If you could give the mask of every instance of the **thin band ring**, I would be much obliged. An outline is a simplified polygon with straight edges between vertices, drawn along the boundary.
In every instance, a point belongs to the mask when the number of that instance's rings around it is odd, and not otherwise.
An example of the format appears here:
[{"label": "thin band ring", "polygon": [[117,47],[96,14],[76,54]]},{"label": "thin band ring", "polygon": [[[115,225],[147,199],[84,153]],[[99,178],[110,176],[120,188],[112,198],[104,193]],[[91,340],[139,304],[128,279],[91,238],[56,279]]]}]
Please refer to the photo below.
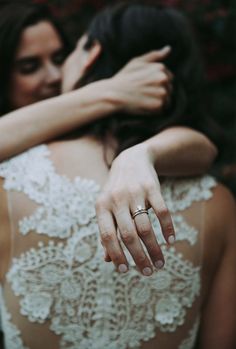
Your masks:
[{"label": "thin band ring", "polygon": [[148,214],[148,210],[147,209],[142,207],[139,205],[138,207],[137,205],[137,209],[132,215],[133,220],[137,215],[144,214]]}]

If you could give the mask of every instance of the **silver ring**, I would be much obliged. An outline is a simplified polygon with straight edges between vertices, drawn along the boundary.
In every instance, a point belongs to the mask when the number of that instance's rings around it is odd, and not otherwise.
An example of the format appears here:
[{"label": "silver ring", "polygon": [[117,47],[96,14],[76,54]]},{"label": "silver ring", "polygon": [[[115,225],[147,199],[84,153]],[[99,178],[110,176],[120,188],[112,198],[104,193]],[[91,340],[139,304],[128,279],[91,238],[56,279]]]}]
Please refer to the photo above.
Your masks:
[{"label": "silver ring", "polygon": [[140,205],[138,205],[136,210],[132,215],[133,220],[137,215],[144,214],[148,214],[148,210],[145,208],[144,208]]}]

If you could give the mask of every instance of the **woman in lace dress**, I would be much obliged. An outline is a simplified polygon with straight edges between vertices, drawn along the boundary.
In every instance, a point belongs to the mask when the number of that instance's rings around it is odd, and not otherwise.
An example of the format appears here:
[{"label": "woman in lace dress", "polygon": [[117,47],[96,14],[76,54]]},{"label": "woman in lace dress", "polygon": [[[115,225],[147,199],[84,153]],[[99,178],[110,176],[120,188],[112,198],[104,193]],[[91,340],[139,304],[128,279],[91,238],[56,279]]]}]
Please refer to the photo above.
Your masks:
[{"label": "woman in lace dress", "polygon": [[[0,119],[0,159],[2,160],[38,143],[55,137],[64,132],[102,118],[109,118],[114,112],[125,111],[137,116],[142,111],[159,112],[170,96],[172,75],[163,65],[155,62],[167,56],[169,49],[154,51],[132,61],[113,78],[102,80],[58,98],[49,98],[57,95],[60,90],[62,63],[70,48],[63,32],[45,7],[24,2],[1,2],[0,31],[0,48],[1,60],[0,71],[1,79],[0,110],[1,114],[17,109]],[[113,207],[117,198],[122,197],[127,208],[133,200],[131,193],[136,185],[136,195],[146,201],[149,200],[145,187],[152,187],[156,194],[155,210],[163,225],[163,230],[170,230],[171,220],[160,193],[158,178],[154,169],[155,165],[160,175],[172,174],[171,175],[203,173],[212,161],[216,152],[214,147],[206,137],[195,131],[183,127],[167,129],[154,137],[120,154],[112,165],[99,206],[98,215],[102,230],[107,221],[107,217],[116,216]],[[112,259],[117,267],[121,264],[123,269],[126,262],[121,256],[120,250],[109,245],[106,260]],[[78,59],[63,85],[65,90],[85,67]],[[132,252],[140,269],[145,264],[138,261],[142,252],[137,234],[137,242]],[[152,242],[147,248],[158,257],[159,248],[156,240],[152,238]],[[126,222],[123,222],[123,229],[126,230]],[[99,54],[95,47],[94,56]],[[148,258],[144,263],[149,267]]]},{"label": "woman in lace dress", "polygon": [[[72,69],[75,56],[83,61],[84,55],[92,59],[89,72],[80,80],[80,84],[113,75],[119,67],[117,60],[123,64],[139,50],[143,53],[160,45],[172,43],[172,55],[168,63],[175,76],[175,90],[172,102],[161,119],[147,121],[124,114],[106,120],[97,122],[66,138],[34,148],[2,164],[0,168],[0,174],[2,178],[0,219],[1,239],[0,249],[1,263],[1,310],[6,349],[70,348],[117,349],[135,348],[148,349],[156,348],[169,349],[193,348],[200,321],[200,348],[233,349],[235,345],[235,292],[236,288],[235,271],[236,260],[235,205],[230,193],[210,177],[162,181],[162,195],[172,215],[176,233],[176,242],[170,246],[165,243],[160,226],[153,212],[139,214],[129,223],[129,216],[134,214],[138,205],[145,207],[141,197],[135,195],[129,213],[119,210],[117,217],[124,216],[132,228],[124,234],[120,228],[119,242],[125,241],[128,249],[132,250],[135,228],[146,223],[150,219],[164,256],[165,266],[160,270],[152,269],[152,276],[147,278],[141,274],[128,254],[129,272],[119,274],[112,264],[105,264],[101,259],[103,252],[100,244],[95,208],[96,199],[108,176],[110,163],[122,149],[172,123],[175,116],[180,121],[177,96],[183,98],[179,107],[194,113],[194,98],[190,98],[198,84],[193,75],[190,42],[185,39],[189,29],[184,18],[175,11],[141,5],[117,6],[97,16],[88,30],[88,36],[83,38],[66,65],[66,70]],[[113,246],[118,242],[104,230],[103,235],[105,245],[113,238]],[[124,46],[113,54],[112,40]],[[94,60],[93,50],[103,50],[101,55]],[[148,244],[147,235],[141,234],[143,241]],[[148,40],[139,40],[147,35]]]}]

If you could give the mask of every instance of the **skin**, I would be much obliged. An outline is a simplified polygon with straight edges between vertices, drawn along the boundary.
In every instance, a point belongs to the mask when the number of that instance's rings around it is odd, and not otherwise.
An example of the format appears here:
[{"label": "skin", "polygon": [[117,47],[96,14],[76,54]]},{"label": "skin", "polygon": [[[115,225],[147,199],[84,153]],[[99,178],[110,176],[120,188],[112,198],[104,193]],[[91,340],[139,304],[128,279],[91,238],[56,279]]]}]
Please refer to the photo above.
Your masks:
[{"label": "skin", "polygon": [[236,347],[236,300],[235,296],[236,288],[236,275],[235,271],[236,261],[236,256],[235,252],[236,244],[236,219],[235,212],[236,208],[235,201],[231,194],[224,186],[220,185],[214,190],[214,196],[211,200],[206,202],[205,207],[204,236],[204,247],[203,261],[207,261],[203,265],[203,280],[205,301],[203,309],[203,318],[201,322],[199,349],[206,349],[211,348],[220,349],[232,349]]},{"label": "skin", "polygon": [[17,50],[10,83],[10,104],[12,109],[17,109],[60,94],[61,80],[61,71],[64,58],[63,44],[58,34],[50,22],[44,21],[28,27],[23,31],[19,46]]},{"label": "skin", "polygon": [[[70,92],[75,82],[96,60],[101,52],[101,46],[96,42],[89,52],[83,50],[84,36],[79,42],[76,49],[67,60],[64,69],[63,90],[67,93],[63,96],[57,97],[21,108],[26,103],[30,104],[45,98],[47,93],[57,93],[56,87],[61,78],[61,66],[54,63],[55,53],[61,52],[61,43],[50,23],[46,22],[41,22],[26,29],[23,34],[16,57],[16,63],[27,57],[36,57],[39,64],[38,68],[30,74],[23,74],[17,70],[12,71],[12,105],[19,109],[3,117],[0,122],[0,158],[11,156],[30,147],[102,117],[107,117],[114,111],[127,111],[134,114],[159,111],[168,100],[171,89],[172,76],[160,61],[169,53],[170,48],[165,48],[160,51],[155,51],[135,59],[128,64],[112,79],[97,82],[76,91]],[[110,225],[107,238],[105,226],[111,221],[110,216],[114,214],[118,225],[124,236],[125,232],[132,231],[133,243],[126,243],[140,270],[144,268],[152,268],[148,259],[141,248],[140,238],[145,242],[149,254],[154,264],[160,260],[165,264],[158,244],[155,239],[146,215],[138,216],[134,222],[131,218],[129,209],[134,213],[138,204],[144,205],[147,201],[154,208],[163,228],[163,234],[168,242],[170,236],[174,236],[174,231],[170,215],[164,203],[160,193],[159,181],[153,166],[158,162],[158,158],[167,158],[183,171],[189,172],[189,166],[193,153],[189,152],[189,157],[181,158],[185,151],[178,152],[180,158],[176,158],[176,144],[181,144],[182,148],[199,150],[199,146],[204,147],[204,154],[208,154],[205,159],[198,159],[200,163],[196,165],[203,173],[215,156],[215,148],[205,137],[196,132],[186,129],[169,131],[170,143],[164,141],[166,148],[160,147],[159,136],[153,137],[151,143],[143,143],[143,149],[148,148],[147,152],[142,152],[143,156],[139,156],[141,166],[151,171],[150,181],[146,185],[155,190],[155,201],[151,200],[148,193],[141,184],[145,180],[141,173],[136,186],[137,202],[133,203],[132,196],[133,188],[127,191],[124,197],[126,210],[126,221],[123,216],[119,217],[113,203],[114,199],[118,206],[125,204],[119,200],[120,195],[118,191],[114,191],[115,185],[110,191],[104,190],[103,197],[98,199],[97,212],[102,240],[106,248],[106,260],[112,260],[117,267],[127,265],[122,251],[116,240],[116,249],[111,251],[112,242],[110,237],[115,237],[116,225]],[[126,151],[123,157],[116,158],[116,165],[112,166],[111,175],[108,180],[108,185],[113,182],[115,177],[119,182],[119,166],[130,151]],[[158,172],[162,174],[161,160],[158,166]],[[168,167],[164,162],[164,171]],[[154,148],[162,150],[154,152]],[[177,165],[180,160],[181,168]],[[110,192],[112,197],[106,194]]]},{"label": "skin", "polygon": [[[235,249],[236,247],[236,230],[235,203],[233,197],[225,187],[219,185],[214,188],[212,198],[202,203],[204,212],[203,216],[202,227],[203,244],[204,248],[202,258],[202,283],[201,304],[202,314],[200,336],[200,349],[207,349],[211,348],[222,349],[235,349],[236,299],[235,300],[236,285],[236,275],[235,271],[236,259]],[[67,164],[73,164],[72,177],[78,173],[87,177],[89,173],[94,180],[99,183],[106,181],[107,169],[103,161],[102,150],[101,144],[97,143],[87,137],[66,141],[55,142],[49,146],[53,155],[53,160],[55,164],[62,164],[61,160],[63,159],[63,166],[68,167]],[[1,280],[2,282],[8,269],[11,256],[11,230],[8,215],[7,194],[3,188],[3,180],[0,178],[0,199],[2,204],[0,208],[0,252]],[[158,341],[158,336],[149,342],[144,342],[141,349],[152,349],[156,348]],[[82,169],[80,165],[85,158],[85,165]],[[69,152],[71,157],[65,156]],[[97,171],[91,172],[95,167]],[[75,159],[79,159],[76,163]],[[171,336],[167,336],[171,340]],[[84,157],[85,152],[87,156]]]},{"label": "skin", "polygon": [[[204,235],[206,236],[204,257],[205,293],[205,301],[203,309],[203,317],[200,341],[200,348],[205,349],[213,347],[217,349],[233,349],[235,345],[235,317],[236,311],[235,296],[236,285],[234,265],[236,261],[235,252],[236,243],[235,238],[235,205],[231,195],[222,187],[218,187],[215,192],[214,198],[206,204],[205,227]],[[133,203],[133,210],[143,200],[147,200],[155,207],[149,196],[155,189],[158,196],[158,206],[155,211],[160,219],[164,219],[168,213],[162,203],[160,195],[158,178],[154,169],[161,169],[165,175],[174,165],[172,161],[165,161],[167,153],[161,148],[168,144],[164,135],[158,142],[156,137],[123,153],[114,161],[107,181],[105,185],[102,200],[97,204],[98,220],[106,221],[105,214],[113,214],[118,217],[119,210],[118,205],[125,204],[128,208]],[[152,263],[162,259],[161,252],[156,241],[152,241],[147,237],[152,236],[151,228],[148,221],[144,221],[142,215],[135,219],[133,223],[133,242],[126,238],[126,243],[138,267],[141,271],[147,268],[153,268],[147,255],[143,256],[140,246],[140,238],[145,241]],[[121,201],[119,192],[122,186],[121,177],[116,175],[116,170],[119,175],[120,164],[131,163],[128,159],[138,158],[146,170],[150,168],[147,184],[145,179],[144,171],[140,171],[139,184],[136,188],[132,188],[133,181],[127,184],[125,201]],[[8,261],[9,239],[10,234],[7,234],[9,227],[5,194],[1,187],[1,193],[3,205],[0,211],[0,220],[4,223],[0,225],[1,247],[0,255],[4,257],[1,264],[1,275],[4,276],[6,266]],[[111,246],[114,241],[115,231],[106,240],[106,260],[113,260],[118,269],[120,265],[127,265],[118,246],[111,254]],[[169,130],[168,138],[171,142],[176,139],[175,131],[190,133],[190,137],[185,139],[185,143],[177,143],[182,151],[187,144],[193,146],[191,139],[196,133],[191,130],[179,128],[181,130]],[[174,160],[179,148],[169,148],[170,159]],[[200,143],[204,148],[207,143],[203,135]],[[127,174],[134,171],[131,167],[126,167]],[[114,190],[109,200],[109,186]],[[184,154],[181,160],[185,165],[186,158]],[[134,198],[139,198],[137,204],[132,202]],[[211,155],[215,156],[215,151],[213,146]],[[101,234],[105,231],[100,224]],[[197,148],[192,147],[191,154],[193,150],[197,152]],[[116,218],[118,223],[124,219]],[[209,162],[205,161],[204,166],[208,166]],[[104,208],[107,213],[98,210]],[[123,171],[123,177],[128,178]],[[153,254],[153,245],[156,250]],[[119,183],[120,189],[116,190]],[[139,172],[135,166],[135,171]],[[145,188],[142,184],[146,183]],[[210,301],[207,301],[209,295]],[[214,333],[211,332],[214,327]],[[105,203],[106,197],[108,201]]]},{"label": "skin", "polygon": [[[111,155],[111,159],[108,163],[113,163],[110,173],[108,184],[104,186],[103,192],[98,199],[96,206],[97,215],[101,236],[101,242],[105,250],[105,261],[112,261],[120,272],[128,272],[128,263],[118,238],[117,233],[117,228],[119,229],[120,237],[129,251],[140,270],[145,271],[144,275],[148,276],[152,275],[153,267],[158,268],[163,267],[165,263],[162,252],[154,233],[148,215],[145,213],[138,215],[133,219],[131,214],[136,211],[138,206],[145,208],[152,207],[161,225],[163,236],[168,244],[174,243],[175,239],[175,232],[170,213],[162,197],[159,180],[155,170],[155,160],[154,151],[151,155],[150,149],[153,144],[153,139],[140,146],[133,147],[127,151],[133,155],[128,160],[125,151],[116,159]],[[93,65],[101,52],[102,48],[99,42],[94,42],[93,46],[88,50],[83,49],[86,41],[86,35],[79,40],[76,48],[66,60],[63,71],[63,86],[67,86],[68,90],[73,88],[75,81],[74,77],[77,73],[76,80],[80,80],[88,67]],[[119,168],[127,167],[130,172],[124,171],[122,174],[122,180],[126,172],[127,183],[129,183],[129,187],[123,183],[124,191],[121,184],[117,186],[112,179],[112,172],[119,173]],[[136,171],[139,167],[135,162],[136,157],[140,160],[142,155],[144,155],[140,171]],[[122,166],[118,160],[125,156],[124,166]],[[134,174],[139,173],[139,178],[133,183]],[[143,242],[148,252],[146,254],[142,246],[141,241]],[[77,60],[80,62],[79,70],[76,65]],[[145,147],[149,143],[149,153]],[[132,168],[133,164],[137,166]]]}]

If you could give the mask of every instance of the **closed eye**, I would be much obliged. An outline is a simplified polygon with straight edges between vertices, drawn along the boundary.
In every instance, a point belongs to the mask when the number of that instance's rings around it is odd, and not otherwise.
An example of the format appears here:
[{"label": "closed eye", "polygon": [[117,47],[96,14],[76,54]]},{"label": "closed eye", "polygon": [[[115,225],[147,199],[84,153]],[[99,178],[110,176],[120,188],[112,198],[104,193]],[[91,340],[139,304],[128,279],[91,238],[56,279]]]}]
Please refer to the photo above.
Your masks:
[{"label": "closed eye", "polygon": [[25,75],[31,74],[35,72],[39,68],[40,64],[39,60],[38,59],[33,57],[28,57],[30,58],[23,58],[18,60],[15,64],[15,68],[20,74]]},{"label": "closed eye", "polygon": [[57,51],[52,55],[52,60],[55,65],[61,65],[63,64],[65,60],[67,55],[64,49],[61,49]]}]

